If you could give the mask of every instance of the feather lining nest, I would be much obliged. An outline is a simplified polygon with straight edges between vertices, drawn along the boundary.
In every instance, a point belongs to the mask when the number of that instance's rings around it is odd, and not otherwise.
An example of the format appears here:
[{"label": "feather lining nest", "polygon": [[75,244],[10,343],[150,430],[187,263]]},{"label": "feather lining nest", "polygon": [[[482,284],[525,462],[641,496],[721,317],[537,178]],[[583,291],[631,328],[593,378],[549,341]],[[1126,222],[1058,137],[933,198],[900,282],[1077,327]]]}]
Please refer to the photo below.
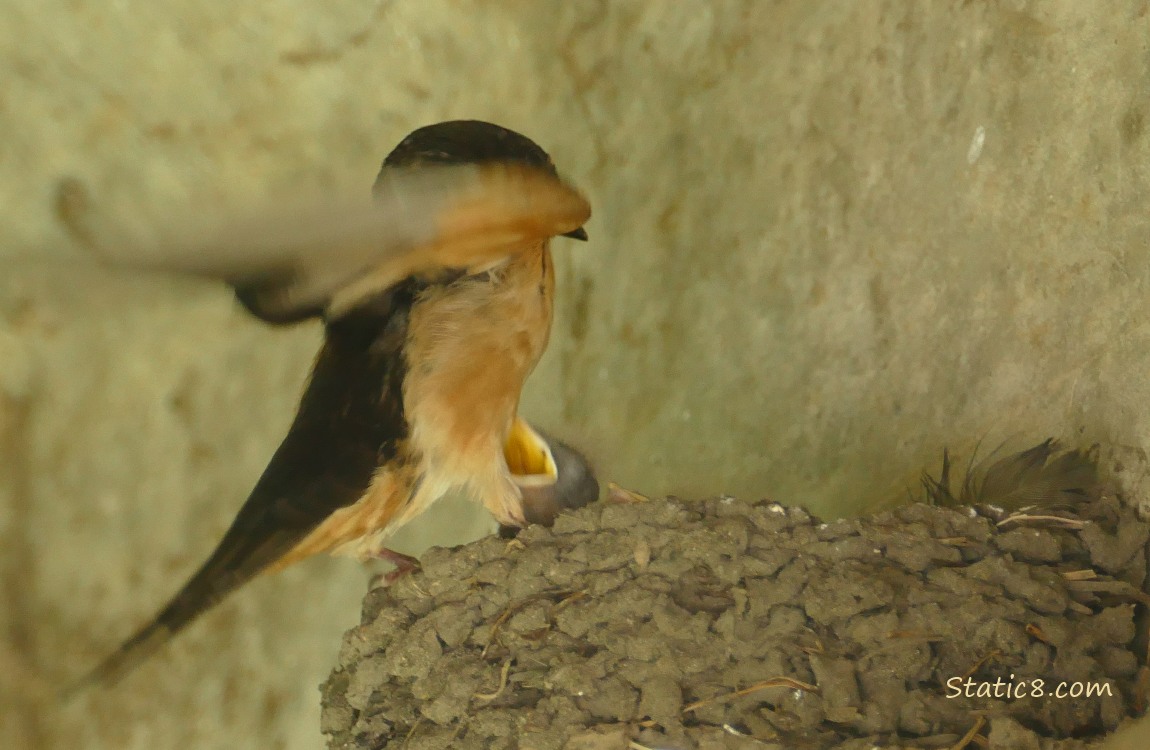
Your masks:
[{"label": "feather lining nest", "polygon": [[937,479],[925,472],[921,480],[927,503],[947,507],[969,506],[993,511],[999,514],[1033,508],[1052,510],[1073,508],[1096,492],[1099,483],[1096,452],[1093,448],[1064,450],[1055,439],[1050,438],[1032,448],[992,461],[993,455],[975,465],[973,456],[968,466],[957,494],[952,490],[950,454],[944,448],[942,466]]}]

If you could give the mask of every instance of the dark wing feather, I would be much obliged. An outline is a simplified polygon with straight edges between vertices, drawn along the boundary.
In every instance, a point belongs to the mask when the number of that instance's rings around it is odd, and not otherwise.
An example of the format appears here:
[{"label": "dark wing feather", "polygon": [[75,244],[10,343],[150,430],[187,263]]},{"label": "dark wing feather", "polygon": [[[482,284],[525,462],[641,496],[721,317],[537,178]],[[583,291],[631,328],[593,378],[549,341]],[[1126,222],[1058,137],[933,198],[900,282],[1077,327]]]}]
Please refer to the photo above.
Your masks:
[{"label": "dark wing feather", "polygon": [[328,325],[326,339],[293,425],[215,551],[154,619],[71,689],[68,694],[93,683],[115,683],[206,610],[275,563],[336,510],[355,503],[367,489],[378,466],[398,459],[408,432],[401,393],[406,370],[403,349],[409,310],[424,285],[412,280],[395,287],[343,319]]},{"label": "dark wing feather", "polygon": [[[261,480],[211,556],[150,623],[146,625],[77,684],[74,689],[101,682],[111,684],[119,681],[173,636],[236,589],[249,581],[287,552],[313,529],[335,508],[355,502],[366,487],[375,461],[362,462],[362,456],[334,455],[334,450],[316,451],[315,446],[329,436],[312,434],[313,430],[293,429],[273,458]],[[342,475],[323,469],[337,469]]]}]

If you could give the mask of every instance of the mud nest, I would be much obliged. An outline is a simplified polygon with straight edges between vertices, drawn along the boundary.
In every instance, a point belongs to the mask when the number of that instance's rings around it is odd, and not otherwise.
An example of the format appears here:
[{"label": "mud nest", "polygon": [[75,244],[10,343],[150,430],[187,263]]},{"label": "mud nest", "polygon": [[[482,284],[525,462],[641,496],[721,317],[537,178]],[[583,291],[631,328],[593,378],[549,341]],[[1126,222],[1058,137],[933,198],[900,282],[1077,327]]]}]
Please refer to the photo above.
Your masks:
[{"label": "mud nest", "polygon": [[559,518],[553,528],[529,527],[514,542],[492,537],[457,549],[428,551],[420,571],[367,593],[361,625],[347,633],[337,668],[323,687],[323,727],[332,748],[450,748],[548,750],[889,747],[1078,748],[1143,710],[1146,685],[1144,607],[1149,527],[1113,493],[1094,488],[1070,508],[1014,513],[915,504],[864,519],[823,523],[799,508],[721,498],[690,502],[667,499],[628,504],[597,504]]}]

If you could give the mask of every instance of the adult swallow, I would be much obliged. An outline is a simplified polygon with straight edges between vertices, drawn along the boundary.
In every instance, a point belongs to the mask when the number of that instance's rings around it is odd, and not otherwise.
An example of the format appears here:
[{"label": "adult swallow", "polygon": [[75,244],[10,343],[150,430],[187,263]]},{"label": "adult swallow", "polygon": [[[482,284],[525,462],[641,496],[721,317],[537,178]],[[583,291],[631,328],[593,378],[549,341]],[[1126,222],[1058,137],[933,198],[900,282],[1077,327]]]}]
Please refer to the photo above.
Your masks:
[{"label": "adult swallow", "polygon": [[597,498],[599,488],[583,456],[543,436],[516,415],[522,386],[546,347],[551,326],[554,274],[549,240],[560,235],[582,240],[590,209],[585,197],[560,179],[548,155],[530,139],[506,128],[480,121],[451,121],[417,129],[386,157],[369,202],[343,197],[311,198],[222,223],[218,230],[198,233],[184,226],[165,240],[165,254],[151,257],[142,251],[105,259],[116,264],[187,272],[228,282],[247,311],[268,323],[287,324],[318,317],[324,324],[324,340],[291,428],[216,549],[159,614],[77,684],[114,683],[210,607],[254,577],[323,551],[366,558],[384,554],[383,540],[450,490],[461,489],[483,504],[502,525],[518,527],[530,521],[549,523],[559,511]]}]

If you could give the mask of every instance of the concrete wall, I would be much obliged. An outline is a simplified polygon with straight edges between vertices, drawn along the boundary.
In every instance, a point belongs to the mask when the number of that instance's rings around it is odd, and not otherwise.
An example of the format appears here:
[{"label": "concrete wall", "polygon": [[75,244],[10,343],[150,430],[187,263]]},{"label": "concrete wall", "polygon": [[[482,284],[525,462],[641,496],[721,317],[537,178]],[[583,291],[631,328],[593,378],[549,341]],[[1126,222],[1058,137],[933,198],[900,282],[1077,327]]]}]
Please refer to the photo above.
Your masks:
[{"label": "concrete wall", "polygon": [[[351,562],[315,560],[239,593],[119,687],[56,708],[50,691],[92,664],[154,611],[215,544],[285,430],[319,336],[315,328],[272,332],[244,318],[225,290],[192,282],[85,271],[82,235],[153,223],[178,206],[213,207],[284,184],[370,183],[381,157],[412,127],[451,117],[489,118],[534,136],[593,198],[592,243],[561,248],[558,318],[552,348],[528,390],[526,414],[589,450],[604,477],[649,493],[767,495],[835,516],[898,498],[942,449],[1047,437],[1150,446],[1150,264],[1146,258],[1150,97],[1150,6],[1145,2],[862,3],[410,0],[260,0],[253,3],[8,0],[0,24],[0,693],[0,746],[33,748],[320,747],[316,685],[331,664],[339,633],[355,621],[366,575]],[[417,526],[403,541],[408,550],[446,539],[444,513]],[[455,539],[480,532],[486,520],[459,524],[450,513]]]}]

